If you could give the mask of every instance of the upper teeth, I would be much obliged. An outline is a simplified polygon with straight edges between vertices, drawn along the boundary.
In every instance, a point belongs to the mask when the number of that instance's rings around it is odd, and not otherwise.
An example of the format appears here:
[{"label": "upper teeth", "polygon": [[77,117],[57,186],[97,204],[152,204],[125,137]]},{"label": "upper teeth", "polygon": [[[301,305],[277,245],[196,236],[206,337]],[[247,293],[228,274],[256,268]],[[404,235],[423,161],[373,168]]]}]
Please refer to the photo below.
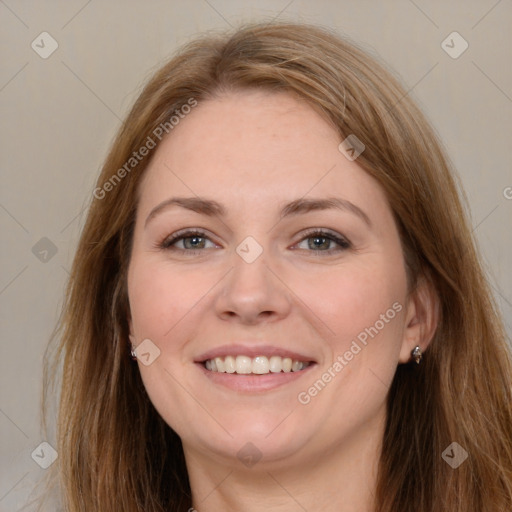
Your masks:
[{"label": "upper teeth", "polygon": [[272,356],[268,358],[265,356],[259,356],[252,358],[247,356],[240,355],[236,356],[217,357],[206,361],[205,365],[208,370],[216,372],[246,374],[266,374],[270,372],[274,373],[296,371],[300,371],[309,365],[309,363],[291,359],[288,357],[283,358],[279,356]]}]

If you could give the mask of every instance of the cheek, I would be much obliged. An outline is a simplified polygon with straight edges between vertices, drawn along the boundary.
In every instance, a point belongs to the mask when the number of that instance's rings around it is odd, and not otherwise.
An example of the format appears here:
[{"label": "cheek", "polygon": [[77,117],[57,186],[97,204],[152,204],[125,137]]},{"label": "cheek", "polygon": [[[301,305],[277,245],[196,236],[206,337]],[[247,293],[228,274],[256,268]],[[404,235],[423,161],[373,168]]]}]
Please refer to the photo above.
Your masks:
[{"label": "cheek", "polygon": [[330,361],[326,361],[320,380],[311,380],[309,388],[304,388],[301,400],[312,399],[319,417],[331,410],[333,428],[338,428],[340,424],[353,425],[366,421],[376,413],[382,406],[396,371],[403,335],[406,289],[405,270],[399,267],[398,259],[396,263],[384,265],[382,261],[373,265],[351,266],[350,271],[333,273],[324,285],[309,288],[309,297],[316,313],[332,332],[321,340],[330,355]]},{"label": "cheek", "polygon": [[[153,264],[149,259],[145,261],[134,261],[129,273],[128,284],[130,304],[134,333],[137,339],[148,338],[162,342],[164,338],[171,335],[173,328],[186,314],[190,312],[201,297],[208,289],[204,279],[204,272],[201,279],[198,273],[190,272],[180,272],[170,266],[161,263]],[[186,321],[180,324],[180,333],[185,327]]]},{"label": "cheek", "polygon": [[[402,326],[400,310],[403,310],[406,290],[405,271],[396,264],[391,265],[376,261],[374,265],[354,265],[346,269],[338,269],[330,272],[328,278],[317,280],[314,286],[309,285],[297,294],[306,298],[305,302],[311,307],[324,324],[328,327],[326,340],[331,346],[332,351],[338,353],[348,350],[352,340],[358,339],[364,343],[365,339],[384,338],[399,345]],[[376,344],[375,349],[386,348]]]},{"label": "cheek", "polygon": [[194,306],[210,287],[203,279],[198,278],[195,272],[180,272],[168,265],[151,261],[150,257],[136,255],[131,263],[128,276],[128,288],[133,332],[138,343],[147,338],[156,344],[161,354],[147,367],[139,361],[138,365],[144,386],[154,406],[160,415],[172,428],[181,433],[187,431],[186,417],[177,411],[190,410],[190,395],[186,393],[176,379],[187,381],[186,372],[191,370],[182,368],[183,358],[183,348],[187,341],[193,334],[192,329],[196,322],[193,318]]},{"label": "cheek", "polygon": [[[373,255],[360,264],[330,272],[329,279],[319,280],[315,286],[301,291],[321,319],[329,328],[329,334],[321,339],[330,357],[324,367],[323,381],[329,383],[321,394],[317,389],[324,389],[322,384],[310,383],[312,387],[304,390],[316,403],[317,410],[332,410],[334,424],[354,424],[370,417],[382,406],[396,371],[402,342],[406,291],[405,269],[400,264],[400,255],[395,259],[383,256]],[[343,404],[341,408],[332,409],[333,404]]]}]

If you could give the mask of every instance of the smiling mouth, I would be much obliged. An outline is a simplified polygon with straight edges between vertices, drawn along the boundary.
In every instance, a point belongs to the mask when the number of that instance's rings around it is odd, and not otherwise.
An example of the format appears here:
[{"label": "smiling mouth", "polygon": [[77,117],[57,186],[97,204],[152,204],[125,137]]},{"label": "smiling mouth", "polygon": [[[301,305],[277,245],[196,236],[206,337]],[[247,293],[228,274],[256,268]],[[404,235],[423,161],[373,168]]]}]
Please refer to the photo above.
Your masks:
[{"label": "smiling mouth", "polygon": [[305,369],[315,362],[311,361],[302,361],[288,357],[283,357],[275,355],[270,357],[264,356],[251,357],[243,355],[230,355],[223,357],[217,357],[205,360],[202,364],[208,370],[212,372],[245,375],[264,375],[272,373],[276,374],[281,373],[299,372]]}]

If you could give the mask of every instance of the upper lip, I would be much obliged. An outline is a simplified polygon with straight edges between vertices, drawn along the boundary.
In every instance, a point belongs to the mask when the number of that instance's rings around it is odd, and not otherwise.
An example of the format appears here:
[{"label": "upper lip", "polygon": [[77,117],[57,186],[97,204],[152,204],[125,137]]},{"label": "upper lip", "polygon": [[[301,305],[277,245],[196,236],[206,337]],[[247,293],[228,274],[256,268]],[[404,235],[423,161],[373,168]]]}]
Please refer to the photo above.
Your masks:
[{"label": "upper lip", "polygon": [[221,357],[242,355],[250,357],[264,356],[268,357],[275,356],[288,357],[294,360],[305,362],[315,362],[314,358],[304,354],[275,346],[267,344],[256,345],[252,344],[238,343],[234,344],[223,345],[212,349],[205,352],[196,358],[194,362],[202,363],[216,357]]}]

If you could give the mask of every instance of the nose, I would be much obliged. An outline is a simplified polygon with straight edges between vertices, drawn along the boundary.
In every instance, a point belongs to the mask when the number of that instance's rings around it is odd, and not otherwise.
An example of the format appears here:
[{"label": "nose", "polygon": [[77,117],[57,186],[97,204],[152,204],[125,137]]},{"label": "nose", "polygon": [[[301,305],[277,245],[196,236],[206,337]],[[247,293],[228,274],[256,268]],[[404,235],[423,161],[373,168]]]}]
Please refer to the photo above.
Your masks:
[{"label": "nose", "polygon": [[225,320],[237,321],[244,324],[253,325],[261,322],[275,321],[286,317],[290,312],[292,300],[292,294],[279,273],[269,267],[262,253],[255,261],[249,263],[235,253],[233,257],[233,267],[221,282],[218,294],[215,301],[215,309],[218,316]]}]

